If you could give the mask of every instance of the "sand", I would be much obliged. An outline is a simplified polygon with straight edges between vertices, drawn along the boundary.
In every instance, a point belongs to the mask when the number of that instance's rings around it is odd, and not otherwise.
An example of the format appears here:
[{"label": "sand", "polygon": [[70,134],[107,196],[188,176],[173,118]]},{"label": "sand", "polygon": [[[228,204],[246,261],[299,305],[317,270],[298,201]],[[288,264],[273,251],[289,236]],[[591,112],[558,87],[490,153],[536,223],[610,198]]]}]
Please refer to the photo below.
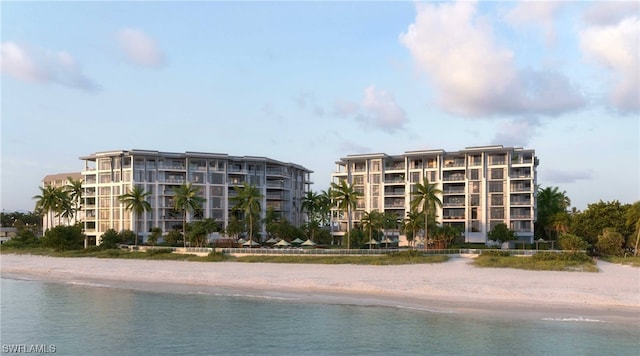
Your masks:
[{"label": "sand", "polygon": [[286,264],[222,262],[217,263],[83,258],[61,258],[26,255],[1,255],[0,272],[3,278],[33,279],[74,284],[84,284],[166,292],[226,294],[288,299],[301,302],[340,303],[397,307],[443,313],[473,312],[477,313],[545,317],[570,320],[625,321],[638,325],[640,321],[640,269],[598,261],[599,273],[542,271],[531,271],[473,267],[468,258],[454,258],[447,263],[389,266]]}]

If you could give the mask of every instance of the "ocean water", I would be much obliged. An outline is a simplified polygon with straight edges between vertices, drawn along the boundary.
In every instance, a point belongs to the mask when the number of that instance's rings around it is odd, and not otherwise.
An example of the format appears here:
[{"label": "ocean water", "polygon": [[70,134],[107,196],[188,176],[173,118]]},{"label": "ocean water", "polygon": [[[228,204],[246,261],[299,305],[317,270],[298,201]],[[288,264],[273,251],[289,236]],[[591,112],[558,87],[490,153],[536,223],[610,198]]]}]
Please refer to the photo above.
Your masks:
[{"label": "ocean water", "polygon": [[637,325],[621,324],[576,318],[507,319],[421,311],[398,308],[299,302],[295,300],[254,295],[177,294],[119,289],[103,285],[69,284],[1,278],[1,320],[0,341],[3,353],[37,347],[42,351],[54,351],[60,355],[373,355],[637,355],[640,347],[640,329]]}]

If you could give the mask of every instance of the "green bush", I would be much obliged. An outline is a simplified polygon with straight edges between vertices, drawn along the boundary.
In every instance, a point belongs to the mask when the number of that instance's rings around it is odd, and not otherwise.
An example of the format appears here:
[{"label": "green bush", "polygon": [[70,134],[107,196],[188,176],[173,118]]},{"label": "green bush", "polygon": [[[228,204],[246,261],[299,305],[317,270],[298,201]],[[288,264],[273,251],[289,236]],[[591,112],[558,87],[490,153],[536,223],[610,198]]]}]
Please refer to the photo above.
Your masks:
[{"label": "green bush", "polygon": [[583,263],[586,262],[592,262],[592,258],[585,253],[577,252],[559,253],[544,252],[540,253],[537,253],[532,256],[533,261],[554,261],[577,262]]},{"label": "green bush", "polygon": [[159,249],[155,249],[147,250],[146,254],[147,253],[150,256],[152,256],[164,254],[168,254],[173,253],[173,249],[169,248],[163,248]]},{"label": "green bush", "polygon": [[122,239],[120,234],[119,234],[114,230],[113,229],[109,229],[102,235],[101,239],[100,248],[103,249],[116,249],[118,244],[122,243]]},{"label": "green bush", "polygon": [[52,248],[57,251],[62,251],[78,249],[83,249],[85,236],[82,232],[81,226],[56,226],[46,232],[45,236],[42,239],[42,246]]},{"label": "green bush", "polygon": [[13,237],[12,239],[8,241],[3,243],[2,246],[6,248],[13,248],[20,249],[37,247],[41,246],[41,241],[32,231],[24,229],[24,230],[20,231],[17,236]]}]

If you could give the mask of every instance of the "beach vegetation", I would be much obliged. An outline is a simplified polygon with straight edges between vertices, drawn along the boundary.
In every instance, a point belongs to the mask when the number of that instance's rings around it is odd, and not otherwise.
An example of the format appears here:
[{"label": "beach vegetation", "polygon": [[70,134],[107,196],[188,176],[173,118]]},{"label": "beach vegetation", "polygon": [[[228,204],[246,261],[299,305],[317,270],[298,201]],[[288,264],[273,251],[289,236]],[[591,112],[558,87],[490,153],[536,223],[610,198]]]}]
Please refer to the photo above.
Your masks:
[{"label": "beach vegetation", "polygon": [[352,247],[351,240],[352,216],[353,210],[356,210],[358,199],[362,198],[364,194],[354,189],[353,184],[348,184],[346,180],[342,179],[339,183],[332,182],[329,190],[332,201],[336,203],[339,210],[347,215],[347,230],[345,236],[347,237],[346,248],[349,249]]},{"label": "beach vegetation", "polygon": [[37,247],[41,246],[41,240],[33,231],[28,229],[23,229],[25,230],[18,231],[15,237],[3,243],[2,246],[4,248],[9,248],[24,249]]},{"label": "beach vegetation", "polygon": [[163,245],[173,246],[177,246],[181,244],[183,245],[183,235],[179,230],[173,229],[174,230],[170,230],[167,234],[163,236],[164,241]]},{"label": "beach vegetation", "polygon": [[567,250],[575,252],[580,251],[584,251],[588,247],[588,243],[584,239],[573,234],[567,233],[563,233],[560,237],[558,241],[559,243],[559,247],[563,250]]},{"label": "beach vegetation", "polygon": [[262,210],[262,206],[261,202],[264,197],[258,188],[254,185],[244,182],[242,186],[234,187],[236,194],[228,199],[235,203],[233,210],[238,213],[241,213],[242,217],[245,221],[246,225],[245,225],[248,230],[248,239],[253,241],[254,230],[260,230],[260,220],[259,218]]},{"label": "beach vegetation", "polygon": [[221,229],[218,223],[214,219],[208,218],[207,219],[195,221],[187,225],[187,233],[191,246],[204,247],[208,242],[208,235]]},{"label": "beach vegetation", "polygon": [[623,236],[618,232],[613,229],[604,229],[602,233],[598,237],[596,245],[596,252],[603,255],[610,256],[622,256],[624,251],[623,247],[625,243]]},{"label": "beach vegetation", "polygon": [[147,237],[147,243],[153,246],[157,244],[159,238],[162,237],[162,232],[163,234],[162,228],[158,227],[155,227],[151,229],[150,233]]},{"label": "beach vegetation", "polygon": [[599,272],[592,257],[583,252],[575,252],[559,253],[543,252],[537,253],[532,256],[512,256],[506,251],[485,251],[471,262],[477,267],[498,268],[509,268],[529,270],[569,271]]},{"label": "beach vegetation", "polygon": [[429,256],[425,256],[419,251],[408,251],[384,255],[368,256],[269,256],[259,255],[239,257],[235,260],[239,262],[264,263],[282,263],[305,264],[342,264],[365,265],[392,265],[415,264],[438,263],[449,261],[449,257],[445,255]]},{"label": "beach vegetation", "polygon": [[101,242],[99,247],[104,250],[111,249],[116,249],[123,241],[121,235],[113,229],[108,229],[101,237]]},{"label": "beach vegetation", "polygon": [[425,221],[423,227],[423,240],[425,247],[428,240],[428,234],[429,218],[432,217],[435,222],[435,216],[431,216],[434,211],[436,210],[436,205],[441,208],[443,204],[438,195],[442,195],[442,190],[438,189],[435,184],[430,184],[427,177],[423,176],[423,183],[415,183],[415,190],[410,193],[414,197],[411,201],[411,209],[414,210],[421,208]]},{"label": "beach vegetation", "polygon": [[[192,185],[192,183],[186,183],[174,189],[174,210],[182,213],[183,217],[182,226],[182,231],[183,235],[186,235],[186,225],[190,213],[196,214],[200,214],[202,210],[202,204],[206,201],[201,195],[200,197],[201,192],[199,188]],[[186,236],[183,236],[182,240],[183,242],[183,246],[186,247]]]},{"label": "beach vegetation", "polygon": [[82,249],[84,246],[84,241],[85,237],[80,226],[79,225],[67,226],[59,225],[47,231],[42,239],[42,246],[54,249],[56,251],[63,251],[77,249]]},{"label": "beach vegetation", "polygon": [[494,241],[498,241],[502,243],[517,240],[518,238],[515,232],[509,228],[505,223],[499,223],[492,228],[488,233],[488,239]]},{"label": "beach vegetation", "polygon": [[138,220],[140,220],[144,213],[153,211],[150,204],[147,200],[151,192],[145,192],[143,188],[139,186],[135,186],[124,194],[119,196],[119,201],[125,204],[125,210],[131,211],[133,214],[132,221],[134,234],[135,246],[137,246],[139,238],[138,235]]},{"label": "beach vegetation", "polygon": [[637,201],[628,208],[626,214],[626,224],[633,232],[633,233],[630,239],[628,239],[627,247],[632,249],[634,256],[638,256],[639,252],[638,250],[640,246],[640,201]]},{"label": "beach vegetation", "polygon": [[[635,226],[628,224],[627,216],[627,212],[631,205],[627,204],[621,204],[618,200],[610,202],[600,202],[588,205],[587,209],[572,216],[569,232],[581,237],[589,244],[591,248],[596,248],[597,243],[599,238],[605,229],[619,233],[631,247],[635,242]],[[599,250],[598,254],[603,254]]]},{"label": "beach vegetation", "polygon": [[535,225],[535,239],[541,239],[550,240],[558,237],[558,232],[562,230],[566,231],[566,226],[568,223],[569,219],[567,210],[571,204],[571,202],[565,191],[560,191],[558,187],[545,187],[537,186],[537,219]]}]

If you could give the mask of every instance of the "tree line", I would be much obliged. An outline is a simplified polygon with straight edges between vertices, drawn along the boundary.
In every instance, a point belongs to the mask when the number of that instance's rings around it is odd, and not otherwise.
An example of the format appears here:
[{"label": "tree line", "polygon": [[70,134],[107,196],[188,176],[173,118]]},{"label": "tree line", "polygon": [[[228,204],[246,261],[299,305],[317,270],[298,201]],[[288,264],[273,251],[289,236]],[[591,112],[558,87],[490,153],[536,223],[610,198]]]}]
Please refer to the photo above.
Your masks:
[{"label": "tree line", "polygon": [[[358,224],[352,226],[353,214],[357,209],[357,203],[364,195],[345,180],[333,182],[327,191],[316,192],[308,191],[301,200],[300,209],[307,217],[305,224],[299,227],[294,226],[271,208],[267,208],[262,219],[262,201],[264,197],[256,186],[245,183],[241,186],[234,187],[235,193],[229,200],[234,203],[227,226],[222,226],[217,221],[202,218],[204,198],[200,194],[199,188],[187,183],[174,189],[174,211],[182,215],[182,228],[164,232],[159,227],[152,228],[148,237],[148,243],[155,244],[161,236],[167,243],[197,246],[205,245],[207,236],[213,232],[223,232],[235,239],[242,237],[253,240],[257,232],[264,230],[267,238],[292,240],[299,237],[305,237],[322,244],[340,244],[347,248],[360,248],[380,243],[386,240],[387,232],[396,231],[404,233],[410,245],[435,243],[438,247],[446,247],[455,241],[462,233],[454,227],[436,224],[436,207],[442,207],[441,191],[424,177],[422,183],[416,183],[411,193],[410,209],[403,218],[386,211],[371,210],[363,213]],[[534,226],[535,240],[555,241],[564,249],[587,249],[594,253],[610,255],[622,255],[626,253],[637,253],[640,236],[640,201],[633,204],[622,204],[618,201],[592,203],[583,212],[570,207],[571,201],[565,192],[556,187],[545,187],[537,186],[537,219]],[[33,215],[70,222],[82,208],[82,181],[68,178],[69,184],[63,187],[40,187],[42,193],[33,197],[37,200]],[[136,185],[127,192],[118,197],[126,210],[132,212],[134,224],[132,233],[109,232],[109,240],[139,244],[138,217],[153,209],[147,199],[151,193]],[[334,241],[329,228],[333,206],[347,220],[345,240]],[[517,239],[517,235],[504,224],[500,224],[488,232],[488,238],[502,242]],[[2,226],[28,219],[24,215],[20,216],[2,213]],[[111,238],[115,234],[120,234],[120,238]],[[191,215],[196,219],[189,222]]]}]

